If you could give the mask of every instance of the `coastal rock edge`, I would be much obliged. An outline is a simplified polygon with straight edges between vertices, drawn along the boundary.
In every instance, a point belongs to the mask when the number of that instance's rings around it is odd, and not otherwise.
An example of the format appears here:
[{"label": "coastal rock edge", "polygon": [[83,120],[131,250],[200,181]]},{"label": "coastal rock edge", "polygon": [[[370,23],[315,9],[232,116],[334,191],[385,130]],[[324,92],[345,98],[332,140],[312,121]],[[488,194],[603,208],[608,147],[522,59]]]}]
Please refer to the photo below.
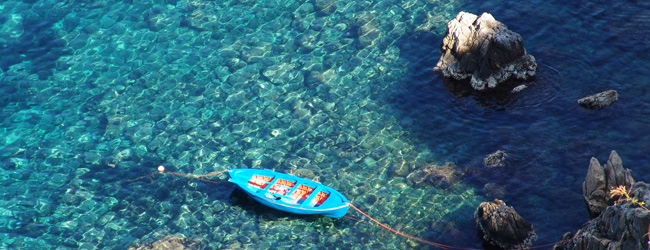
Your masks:
[{"label": "coastal rock edge", "polygon": [[614,201],[610,197],[610,190],[619,186],[624,186],[628,189],[634,184],[634,180],[629,169],[623,168],[621,158],[615,151],[611,151],[608,161],[605,165],[601,166],[597,159],[593,157],[591,158],[590,163],[585,181],[583,183],[583,195],[587,208],[592,219],[598,216],[606,207],[614,204]]},{"label": "coastal rock edge", "polygon": [[[635,199],[636,203],[629,200],[622,199],[617,202],[613,200],[598,213],[596,217],[590,220],[574,233],[570,232],[565,233],[560,242],[554,246],[553,250],[588,250],[625,249],[648,249],[650,239],[648,235],[650,228],[650,213],[646,207],[640,207],[639,203],[650,204],[650,185],[643,182],[633,182],[629,169],[623,169],[620,158],[613,150],[606,165],[600,168],[597,160],[592,158],[587,176],[587,180],[583,186],[587,190],[591,190],[591,187],[608,188],[624,185],[631,199]],[[610,199],[610,188],[605,191],[599,190],[605,194],[599,194],[605,199]],[[586,200],[588,193],[584,193]]]}]

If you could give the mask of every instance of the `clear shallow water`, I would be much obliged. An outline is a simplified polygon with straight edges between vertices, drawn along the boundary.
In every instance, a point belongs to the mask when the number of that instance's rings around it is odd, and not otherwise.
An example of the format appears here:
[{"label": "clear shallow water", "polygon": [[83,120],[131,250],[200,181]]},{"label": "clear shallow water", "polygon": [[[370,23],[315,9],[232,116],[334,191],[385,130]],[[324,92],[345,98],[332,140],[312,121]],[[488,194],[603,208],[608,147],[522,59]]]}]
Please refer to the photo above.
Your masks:
[{"label": "clear shallow water", "polygon": [[[0,89],[0,181],[0,247],[5,248],[91,248],[118,249],[171,236],[194,239],[208,248],[428,248],[375,227],[345,219],[295,215],[265,210],[226,183],[213,185],[171,176],[146,176],[162,163],[179,172],[200,174],[222,170],[226,167],[264,167],[314,178],[343,192],[353,203],[379,220],[409,234],[455,246],[480,248],[471,216],[478,203],[499,196],[533,224],[539,236],[538,244],[556,242],[565,231],[574,231],[588,218],[580,192],[590,156],[605,161],[610,150],[617,150],[638,181],[649,179],[645,167],[650,146],[647,75],[647,22],[650,6],[632,1],[616,3],[487,1],[479,4],[462,1],[334,1],[337,11],[292,1],[256,3],[252,1],[213,2],[195,1],[60,3],[56,1],[4,2],[0,11],[2,50]],[[538,76],[533,86],[506,99],[480,97],[452,88],[431,71],[438,58],[438,49],[448,21],[459,11],[488,12],[523,36],[527,50],[539,61]],[[411,168],[451,161],[465,171],[462,182],[447,190],[430,187],[412,187],[392,171],[403,166]],[[616,104],[601,111],[582,110],[575,101],[585,95],[614,88],[622,95]],[[482,157],[499,149],[511,155],[503,169],[483,169]]]}]

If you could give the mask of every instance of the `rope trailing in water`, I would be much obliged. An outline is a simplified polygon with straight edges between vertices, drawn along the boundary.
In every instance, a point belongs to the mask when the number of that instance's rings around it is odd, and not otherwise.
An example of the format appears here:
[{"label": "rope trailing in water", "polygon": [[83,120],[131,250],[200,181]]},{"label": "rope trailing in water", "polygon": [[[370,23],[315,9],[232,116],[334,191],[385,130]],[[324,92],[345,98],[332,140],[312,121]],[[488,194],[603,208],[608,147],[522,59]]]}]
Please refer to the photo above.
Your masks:
[{"label": "rope trailing in water", "polygon": [[158,168],[158,172],[162,174],[163,173],[167,173],[190,178],[196,179],[202,181],[218,184],[219,182],[206,179],[199,177],[204,177],[216,175],[226,172],[228,172],[231,170],[224,170],[212,173],[200,175],[189,174],[185,174],[171,171],[165,170],[165,167],[161,164]]},{"label": "rope trailing in water", "polygon": [[155,176],[156,172],[152,172],[147,175],[141,176],[133,179],[127,180],[127,182],[131,182],[139,180],[145,178],[149,178],[150,182],[153,183],[153,179]]},{"label": "rope trailing in water", "polygon": [[[398,235],[414,240],[448,250],[449,249],[472,250],[481,250],[483,249],[470,248],[458,247],[446,245],[426,240],[400,232],[380,222],[368,215],[352,204],[346,201],[347,204],[361,214],[377,224],[382,227]],[[532,249],[543,248],[556,245],[556,244],[570,241],[577,237],[575,234],[572,238],[552,243],[548,244],[541,245],[528,247],[527,249]],[[357,221],[364,222],[351,217],[345,216],[347,218]],[[650,225],[649,230],[650,232]]]},{"label": "rope trailing in water", "polygon": [[[451,249],[470,250],[482,250],[480,249],[470,248],[456,247],[442,244],[430,241],[403,233],[392,228],[380,222],[367,214],[349,202],[345,202],[352,208],[378,225],[398,235],[443,249],[447,250]],[[224,170],[212,173],[200,175],[189,174],[185,174],[171,171],[167,171],[163,165],[158,166],[158,173],[167,173],[190,178],[196,179],[202,181],[218,184],[219,182],[214,181],[206,179],[199,177],[205,177],[217,175],[222,173],[232,171],[230,170]],[[552,246],[558,243],[566,242],[574,239],[578,235],[574,235],[571,239],[564,240],[553,243],[548,244],[529,247],[529,249],[541,248],[543,247]],[[343,217],[354,220],[362,223],[371,224],[370,223],[348,216]],[[154,171],[148,175],[143,176],[129,181],[132,181],[147,177],[152,177],[155,173]],[[649,245],[650,243],[650,235],[649,237]],[[650,232],[650,225],[649,230]]]},{"label": "rope trailing in water", "polygon": [[362,223],[374,226],[374,225],[370,223],[356,218],[349,216],[348,217],[347,215],[343,217],[345,218],[356,221]]},{"label": "rope trailing in water", "polygon": [[453,247],[434,242],[425,240],[420,238],[405,234],[394,229],[380,222],[368,215],[352,204],[348,202],[347,203],[348,205],[366,217],[380,226],[398,235],[414,240],[431,245],[444,249],[448,249],[452,248],[459,249],[467,249],[465,248],[461,248]]}]

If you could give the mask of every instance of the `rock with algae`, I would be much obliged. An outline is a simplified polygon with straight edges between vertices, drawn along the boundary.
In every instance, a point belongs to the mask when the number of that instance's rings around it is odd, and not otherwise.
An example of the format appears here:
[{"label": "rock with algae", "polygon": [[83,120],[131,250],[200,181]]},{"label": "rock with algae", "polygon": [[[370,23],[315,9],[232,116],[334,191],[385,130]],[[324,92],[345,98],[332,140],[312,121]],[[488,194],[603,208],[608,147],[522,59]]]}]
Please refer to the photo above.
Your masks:
[{"label": "rock with algae", "polygon": [[591,159],[586,179],[583,183],[583,196],[589,212],[590,218],[594,218],[600,214],[606,207],[613,204],[614,200],[610,198],[610,190],[619,186],[624,186],[629,189],[634,184],[634,180],[629,169],[623,168],[621,158],[615,151],[611,151],[609,158],[606,164],[601,166],[597,159],[593,157]]},{"label": "rock with algae", "polygon": [[[650,224],[650,213],[646,210],[638,206],[628,202],[623,202],[607,208],[597,217],[591,220],[587,223],[575,233],[569,232],[564,234],[560,242],[554,246],[553,250],[593,250],[628,249],[648,249],[649,245],[648,231]],[[650,201],[650,185],[642,182],[638,182],[633,185],[631,193],[633,197],[641,197],[646,203]]]}]

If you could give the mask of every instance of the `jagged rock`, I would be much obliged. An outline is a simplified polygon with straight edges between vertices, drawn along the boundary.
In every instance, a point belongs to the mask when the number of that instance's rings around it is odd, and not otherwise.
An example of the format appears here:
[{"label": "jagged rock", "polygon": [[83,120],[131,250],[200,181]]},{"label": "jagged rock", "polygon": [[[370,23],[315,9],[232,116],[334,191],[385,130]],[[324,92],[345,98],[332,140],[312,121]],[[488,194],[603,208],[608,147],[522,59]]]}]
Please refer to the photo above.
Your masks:
[{"label": "jagged rock", "polygon": [[504,151],[498,150],[497,151],[491,154],[490,154],[484,158],[484,165],[488,167],[500,167],[504,166],[504,162],[507,157],[507,155]]},{"label": "jagged rock", "polygon": [[531,223],[524,219],[511,207],[501,200],[496,199],[491,202],[482,202],[478,207],[474,214],[475,221],[477,226],[479,237],[488,245],[485,249],[496,247],[503,249],[521,249],[530,247],[537,238],[536,234]]},{"label": "jagged rock", "polygon": [[589,212],[590,214],[590,218],[594,218],[600,214],[607,206],[612,205],[614,201],[610,197],[610,190],[621,185],[627,188],[631,187],[634,183],[634,180],[629,169],[624,169],[622,165],[622,161],[616,151],[612,151],[607,162],[604,166],[601,166],[597,159],[593,157],[591,158],[589,168],[585,182],[583,182],[583,196]]},{"label": "jagged rock", "polygon": [[579,105],[585,108],[592,109],[601,109],[611,105],[618,100],[618,94],[616,90],[609,90],[596,94],[592,95],[579,99],[578,102]]},{"label": "jagged rock", "polygon": [[417,169],[409,174],[406,178],[408,184],[415,186],[422,186],[431,185],[437,188],[448,188],[459,182],[461,177],[464,175],[464,172],[458,169],[459,168],[452,163],[448,162],[441,166],[433,165],[426,166]]},{"label": "jagged rock", "polygon": [[[554,246],[553,250],[599,250],[622,249],[649,249],[648,242],[648,231],[650,227],[650,211],[629,202],[619,202],[618,204],[608,207],[597,217],[591,220],[575,233],[568,232],[562,238],[561,242]],[[643,182],[637,182],[632,186],[630,194],[633,197],[648,204],[650,203],[650,185]]]},{"label": "jagged rock", "polygon": [[514,78],[518,80],[529,80],[535,76],[537,65],[533,56],[526,53],[521,36],[510,30],[502,23],[496,20],[488,13],[484,13],[479,17],[471,13],[461,12],[447,24],[447,32],[442,42],[440,59],[437,64],[436,69],[441,70],[444,76],[458,80],[471,78],[470,82],[473,89],[482,90],[489,88],[494,88],[499,84],[509,79]]}]

